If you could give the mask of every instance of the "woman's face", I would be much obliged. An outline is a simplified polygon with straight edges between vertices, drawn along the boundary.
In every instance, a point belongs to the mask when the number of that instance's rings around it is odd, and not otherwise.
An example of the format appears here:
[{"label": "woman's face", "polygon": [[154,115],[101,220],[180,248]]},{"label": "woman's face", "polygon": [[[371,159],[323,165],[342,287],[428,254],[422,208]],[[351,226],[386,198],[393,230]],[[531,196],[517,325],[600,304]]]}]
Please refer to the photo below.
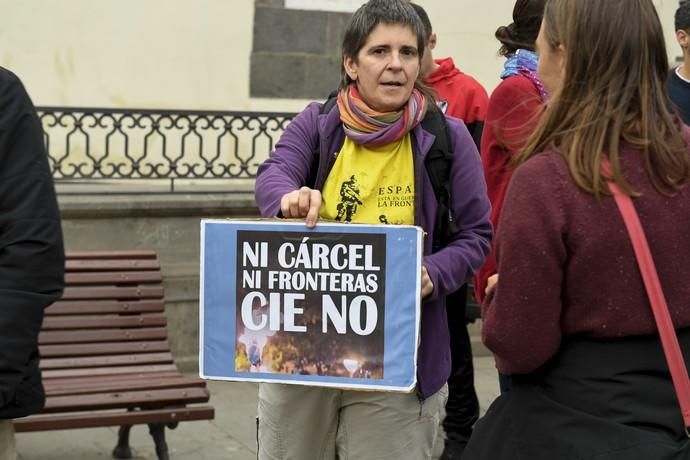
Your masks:
[{"label": "woman's face", "polygon": [[410,27],[398,24],[386,24],[380,23],[370,33],[364,45],[358,53],[356,59],[349,57],[344,58],[344,67],[349,77],[356,82],[358,90],[364,102],[371,108],[380,112],[397,111],[408,101],[420,70],[419,50],[417,48],[417,38]]},{"label": "woman's face", "polygon": [[549,95],[556,95],[560,90],[563,82],[565,62],[565,50],[561,44],[554,50],[545,37],[544,28],[544,23],[543,21],[536,41],[536,48],[539,55],[537,73]]}]

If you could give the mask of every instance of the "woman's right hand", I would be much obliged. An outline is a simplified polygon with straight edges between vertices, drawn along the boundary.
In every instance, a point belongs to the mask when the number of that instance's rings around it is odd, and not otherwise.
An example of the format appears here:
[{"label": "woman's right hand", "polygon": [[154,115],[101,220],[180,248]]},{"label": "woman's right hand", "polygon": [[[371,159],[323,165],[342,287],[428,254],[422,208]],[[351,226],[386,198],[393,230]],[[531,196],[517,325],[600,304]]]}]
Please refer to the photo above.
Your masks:
[{"label": "woman's right hand", "polygon": [[296,218],[305,217],[306,227],[313,228],[318,220],[322,199],[321,192],[305,186],[297,190],[284,194],[281,199],[281,213],[284,218]]},{"label": "woman's right hand", "polygon": [[490,276],[487,281],[487,285],[485,289],[485,295],[488,295],[491,290],[495,289],[496,285],[498,282],[499,275],[497,274],[493,274],[495,275]]}]

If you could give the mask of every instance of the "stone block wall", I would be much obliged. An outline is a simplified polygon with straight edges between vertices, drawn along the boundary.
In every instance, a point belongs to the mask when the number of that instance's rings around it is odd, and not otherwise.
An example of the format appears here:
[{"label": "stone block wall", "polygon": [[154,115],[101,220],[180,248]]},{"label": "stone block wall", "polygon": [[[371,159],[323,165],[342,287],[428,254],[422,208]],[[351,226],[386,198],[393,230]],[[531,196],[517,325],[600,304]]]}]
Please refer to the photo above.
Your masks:
[{"label": "stone block wall", "polygon": [[341,59],[341,43],[343,32],[351,14],[321,11],[309,11],[286,9],[283,1],[257,0],[255,4],[255,11],[250,72],[250,97],[313,99],[318,100],[325,99],[332,90],[336,89],[340,80]]}]

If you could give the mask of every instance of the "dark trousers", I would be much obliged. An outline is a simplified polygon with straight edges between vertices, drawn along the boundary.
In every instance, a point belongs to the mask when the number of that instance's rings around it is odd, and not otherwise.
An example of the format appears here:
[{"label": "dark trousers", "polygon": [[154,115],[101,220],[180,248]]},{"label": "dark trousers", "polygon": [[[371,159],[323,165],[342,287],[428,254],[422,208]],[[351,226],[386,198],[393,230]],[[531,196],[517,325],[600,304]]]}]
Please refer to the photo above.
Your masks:
[{"label": "dark trousers", "polygon": [[463,441],[467,441],[472,432],[472,428],[479,417],[479,404],[474,385],[474,374],[471,345],[467,325],[466,315],[467,295],[467,285],[463,285],[458,291],[450,295],[447,299],[447,315],[450,334],[451,360],[452,369],[448,382],[449,393],[446,408],[446,417],[443,423],[444,429],[449,439]]}]

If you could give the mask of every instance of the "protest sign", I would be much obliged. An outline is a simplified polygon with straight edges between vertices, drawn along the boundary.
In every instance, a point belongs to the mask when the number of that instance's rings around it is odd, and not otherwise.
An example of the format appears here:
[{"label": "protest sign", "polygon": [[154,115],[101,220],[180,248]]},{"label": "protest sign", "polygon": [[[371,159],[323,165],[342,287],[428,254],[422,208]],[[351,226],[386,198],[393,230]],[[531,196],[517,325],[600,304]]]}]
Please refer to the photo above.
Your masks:
[{"label": "protest sign", "polygon": [[228,220],[203,220],[201,224],[200,317],[200,374],[202,378],[287,383],[344,388],[411,391],[416,383],[416,352],[419,334],[419,326],[422,232],[417,226],[402,226],[320,223],[312,230],[302,222],[271,220],[242,221]]}]

